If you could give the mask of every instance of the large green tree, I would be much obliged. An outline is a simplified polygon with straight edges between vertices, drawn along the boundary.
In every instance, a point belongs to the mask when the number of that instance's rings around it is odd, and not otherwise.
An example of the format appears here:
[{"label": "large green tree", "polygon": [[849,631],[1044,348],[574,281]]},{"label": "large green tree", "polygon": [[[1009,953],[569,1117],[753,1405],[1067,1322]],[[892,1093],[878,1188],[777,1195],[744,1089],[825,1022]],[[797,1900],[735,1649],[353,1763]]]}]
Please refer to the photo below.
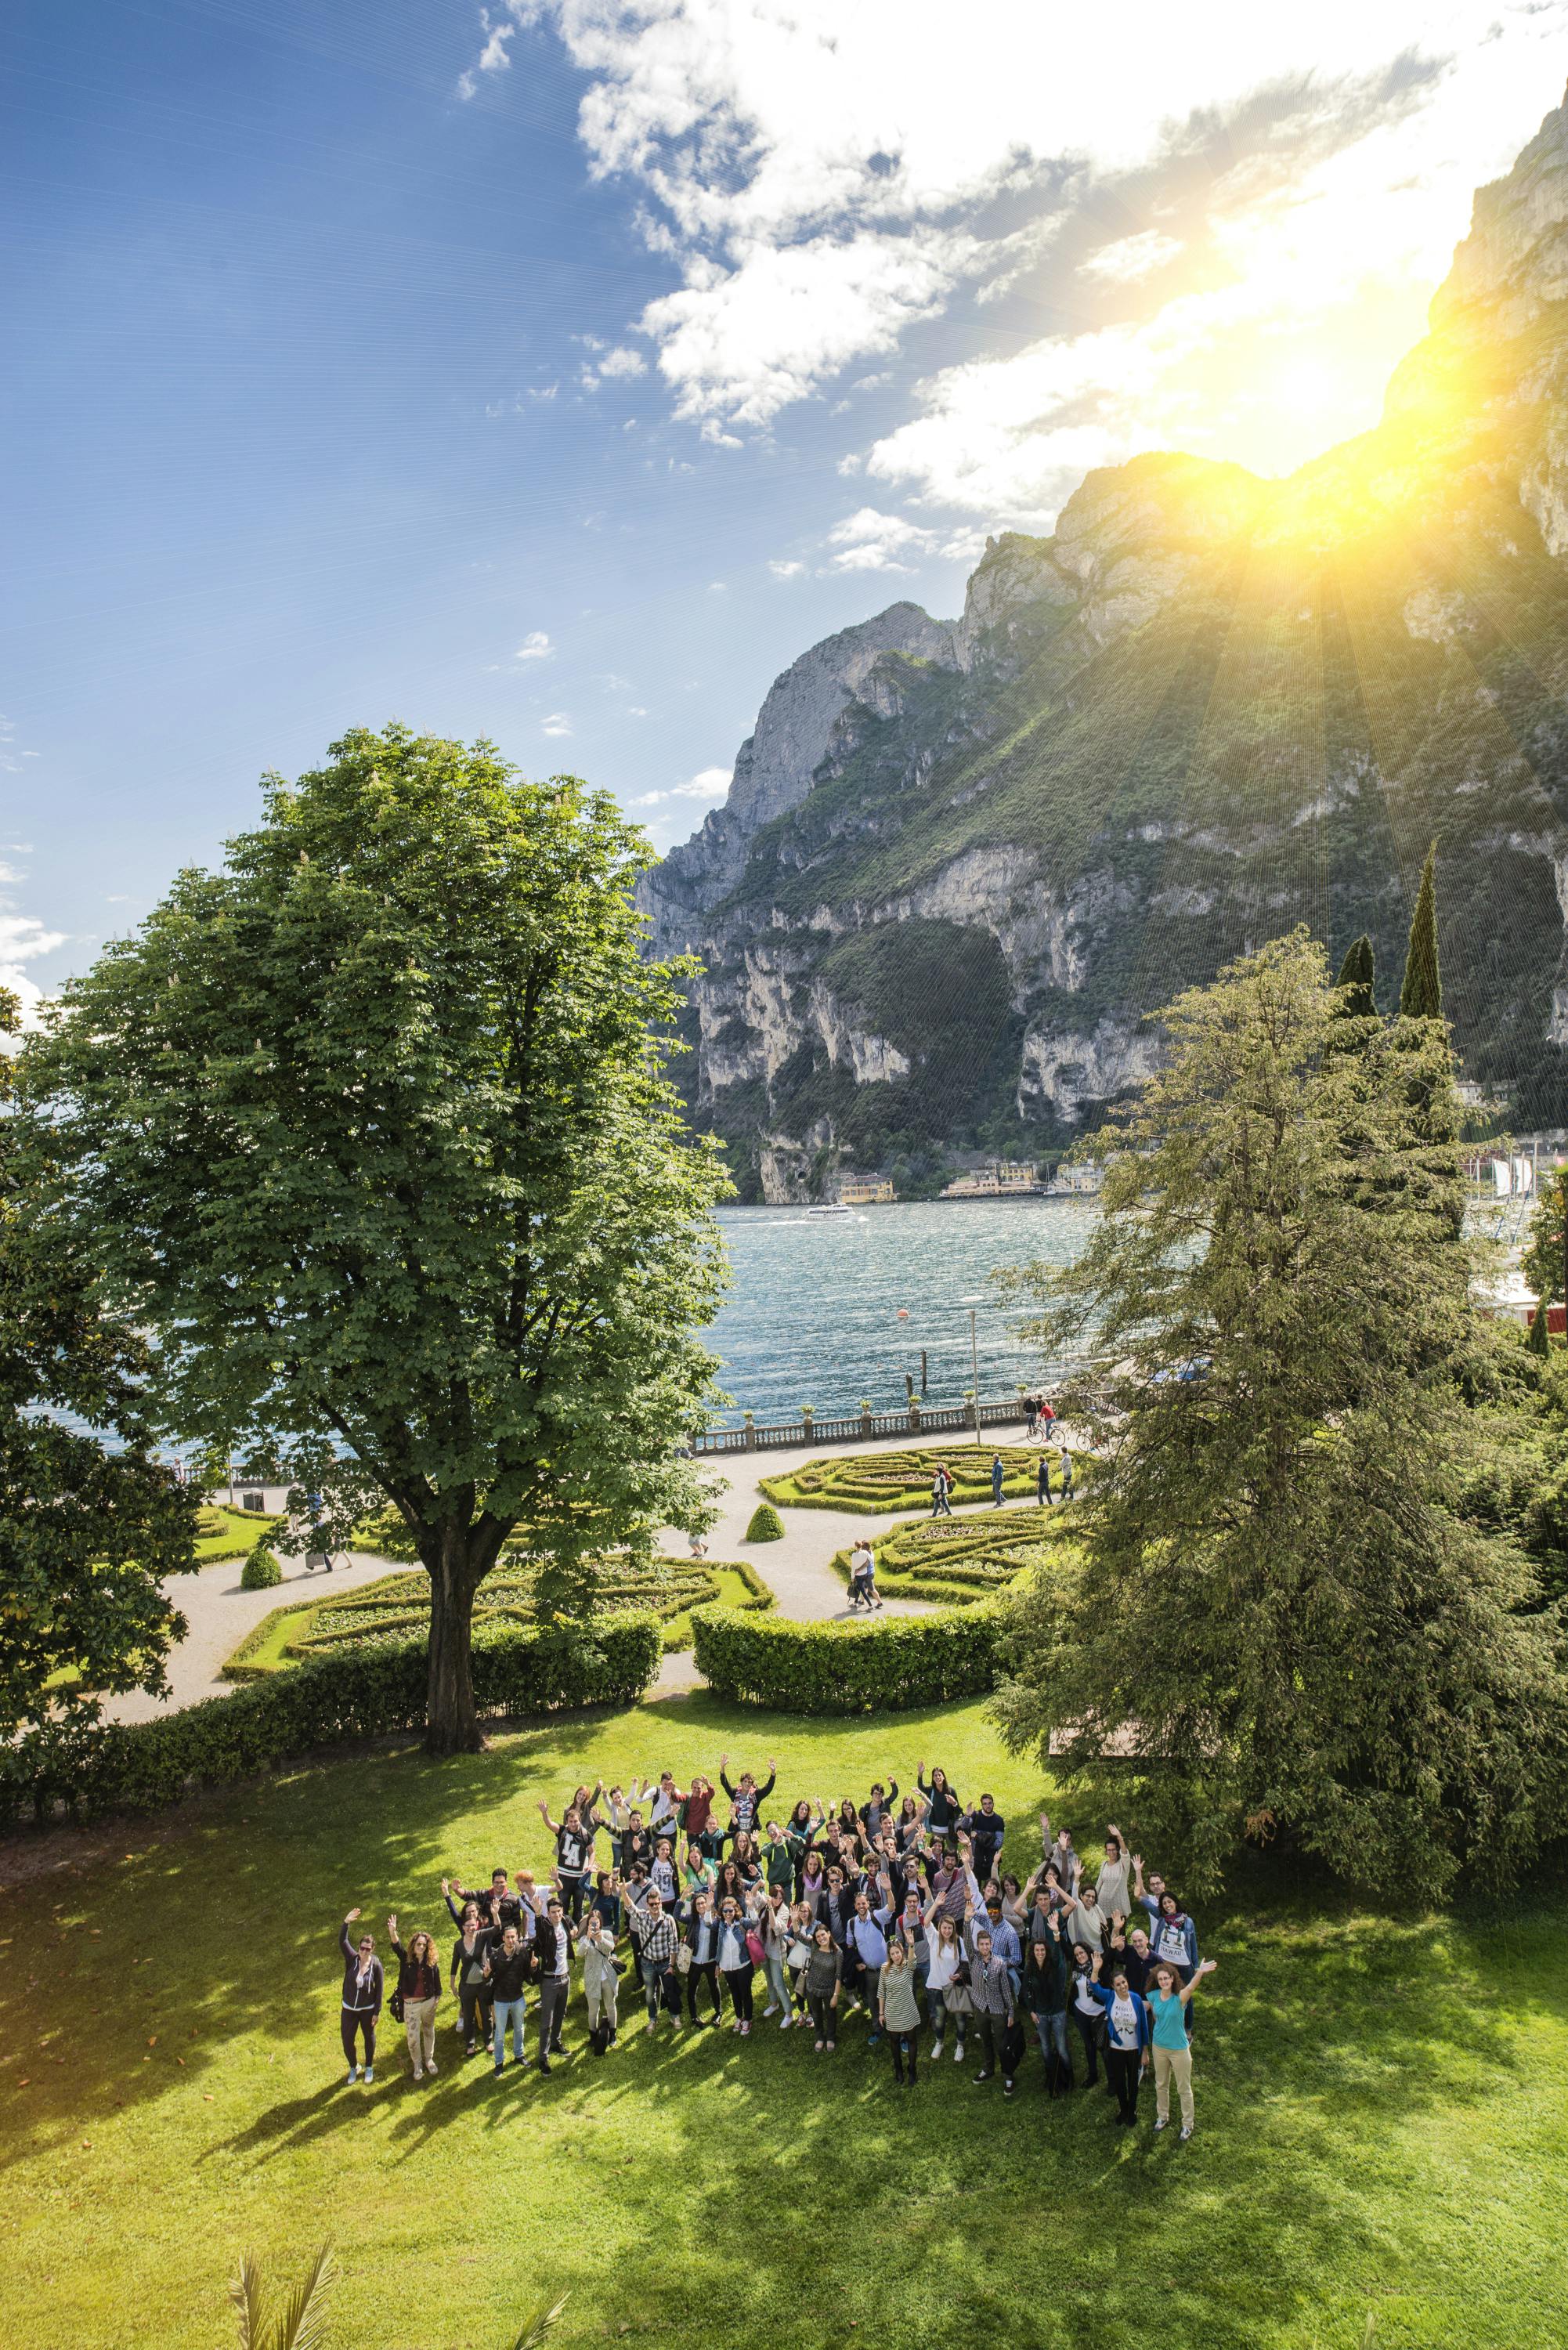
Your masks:
[{"label": "large green tree", "polygon": [[[0,1740],[22,1731],[54,1735],[66,1724],[96,1719],[100,1695],[162,1688],[165,1657],[185,1625],[161,1586],[161,1578],[192,1569],[198,1493],[157,1457],[145,1404],[150,1354],[142,1334],[99,1309],[91,1265],[83,1263],[68,1225],[52,1212],[48,1159],[24,1148],[24,1128],[11,1113],[15,1060],[0,1049]],[[0,992],[0,1033],[8,1046],[16,1024],[16,998]]]},{"label": "large green tree", "polygon": [[104,1292],[156,1334],[169,1424],[212,1449],[282,1451],[329,1436],[351,1454],[401,1514],[432,1584],[428,1736],[435,1752],[479,1745],[469,1650],[474,1595],[520,1520],[560,1559],[647,1535],[659,1523],[701,1524],[707,1503],[689,1446],[711,1396],[713,1363],[693,1334],[716,1310],[723,1263],[710,1210],[725,1185],[712,1149],[687,1132],[655,1042],[680,1007],[677,971],[642,959],[632,889],[649,852],[610,799],[569,779],[524,782],[491,748],[419,736],[397,725],[351,733],[295,785],[266,779],[265,822],[231,842],[221,871],[186,871],[144,925],[67,990],[26,1064],[28,1097],[67,1162],[66,1208],[98,1249]]},{"label": "large green tree", "polygon": [[1456,1505],[1470,1442],[1459,1378],[1473,1339],[1467,1253],[1451,1237],[1451,1181],[1420,1107],[1452,1084],[1441,1024],[1404,1018],[1350,1057],[1334,1049],[1337,1003],[1321,950],[1302,932],[1231,967],[1166,1010],[1169,1061],[1109,1138],[1096,1231],[1077,1263],[1011,1277],[1052,1353],[1075,1347],[1087,1365],[1077,1408],[1094,1411],[1106,1455],[1081,1511],[1082,1565],[1032,1583],[1012,1600],[1012,1672],[997,1702],[1009,1739],[1047,1752],[1082,1787],[1115,1785],[1114,1805],[1191,1886],[1211,1883],[1240,1839],[1287,1834],[1355,1879],[1420,1896],[1440,1894],[1469,1851],[1484,1848],[1490,1881],[1508,1877],[1563,1821],[1568,1700],[1556,1615],[1516,1613],[1535,1596],[1530,1565],[1514,1541],[1468,1520]]},{"label": "large green tree", "polygon": [[1537,1201],[1532,1211],[1521,1264],[1523,1277],[1541,1301],[1542,1323],[1549,1303],[1568,1297],[1568,1169],[1542,1170]]}]

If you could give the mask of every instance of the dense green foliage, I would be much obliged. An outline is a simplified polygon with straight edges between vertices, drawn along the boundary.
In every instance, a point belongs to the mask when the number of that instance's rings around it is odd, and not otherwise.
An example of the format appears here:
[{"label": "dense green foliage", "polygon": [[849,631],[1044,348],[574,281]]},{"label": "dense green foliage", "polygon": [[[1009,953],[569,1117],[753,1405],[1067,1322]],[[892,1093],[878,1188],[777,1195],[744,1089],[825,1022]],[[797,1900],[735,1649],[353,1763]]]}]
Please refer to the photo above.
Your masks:
[{"label": "dense green foliage", "polygon": [[[950,1446],[820,1457],[790,1473],[759,1480],[760,1488],[773,1502],[793,1506],[873,1513],[904,1510],[929,1503],[933,1476],[939,1464],[945,1465],[953,1482],[951,1501],[958,1505],[992,1500],[991,1464],[999,1452],[1004,1467],[1003,1496],[1012,1500],[1035,1497],[1040,1449],[1016,1446],[976,1446],[961,1436]],[[1045,1448],[1054,1469],[1059,1448]]]},{"label": "dense green foliage", "polygon": [[1199,2130],[1186,2148],[1150,2131],[1119,2132],[1101,2094],[1047,2103],[1033,2053],[1011,2105],[948,2060],[898,2095],[884,2047],[848,2029],[830,2064],[802,2033],[628,2033],[603,2063],[587,2054],[576,1980],[563,2036],[571,2054],[548,2081],[462,2063],[443,1995],[436,2081],[413,2085],[400,2035],[384,2022],[374,2090],[341,2088],[336,1921],[360,1904],[384,1953],[386,1916],[437,1931],[444,1977],[452,1942],[438,1892],[441,1876],[552,1862],[537,1798],[668,1766],[678,1777],[778,1758],[777,1814],[941,1763],[966,1801],[988,1788],[1010,1823],[1003,1860],[1023,1876],[1037,1860],[1040,1805],[1096,1860],[1106,1825],[1001,1745],[978,1700],[901,1716],[807,1722],[698,1694],[495,1735],[483,1757],[430,1760],[415,1743],[275,1773],[168,1817],[53,1848],[55,1866],[4,1888],[0,2096],[6,2350],[157,2342],[161,2350],[211,2350],[234,2337],[223,2294],[241,2247],[288,2278],[329,2227],[342,2259],[327,2350],[500,2350],[543,2289],[570,2293],[559,2350],[862,2342],[909,2350],[989,2336],[1014,2350],[1102,2350],[1158,2336],[1162,2350],[1362,2350],[1370,2314],[1378,2350],[1545,2350],[1558,2328],[1568,2043],[1561,1962],[1568,1913],[1558,1874],[1543,1865],[1527,1901],[1438,1918],[1349,1900],[1315,1872],[1265,1855],[1196,1911],[1203,1948],[1221,1962],[1202,1997],[1194,2071]]},{"label": "dense green foliage", "polygon": [[760,1543],[783,1539],[784,1532],[784,1523],[771,1502],[762,1502],[754,1510],[748,1523],[745,1538],[748,1542]]},{"label": "dense green foliage", "polygon": [[[275,1617],[267,1618],[246,1637],[224,1665],[224,1677],[238,1680],[329,1654],[355,1652],[427,1637],[430,1608],[429,1583],[421,1574],[396,1575],[337,1596],[306,1600],[275,1613],[286,1618],[284,1638],[275,1638]],[[595,1627],[605,1617],[652,1613],[666,1629],[682,1627],[692,1606],[718,1602],[744,1608],[771,1607],[772,1596],[747,1563],[623,1555],[599,1564],[595,1607],[585,1622]],[[539,1578],[535,1565],[504,1560],[480,1588],[473,1617],[476,1630],[537,1622]]]},{"label": "dense green foliage", "polygon": [[1352,944],[1343,960],[1335,983],[1339,997],[1339,1007],[1344,1016],[1354,1018],[1374,1018],[1378,1015],[1375,991],[1376,960],[1372,941],[1364,931]]},{"label": "dense green foliage", "polygon": [[1443,1009],[1438,937],[1435,887],[1436,842],[1432,844],[1424,861],[1409,933],[1398,1008],[1401,1015],[1417,1019],[1440,1019]]},{"label": "dense green foliage", "polygon": [[264,823],[230,844],[222,871],[186,871],[140,929],[67,987],[25,1062],[36,1130],[65,1161],[60,1206],[97,1254],[106,1296],[157,1335],[168,1424],[214,1449],[300,1448],[306,1484],[328,1447],[347,1451],[402,1515],[431,1581],[429,1729],[438,1750],[469,1745],[480,1735],[467,1661],[473,1596],[521,1518],[553,1549],[569,1598],[576,1559],[665,1523],[703,1523],[706,1498],[686,1440],[706,1419],[713,1365],[694,1335],[717,1306],[722,1260],[708,1211],[723,1183],[712,1153],[688,1135],[649,1035],[666,1029],[680,1001],[675,971],[642,961],[632,889],[649,851],[611,799],[566,779],[524,783],[490,749],[418,736],[396,726],[350,734],[296,785],[268,780]]},{"label": "dense green foliage", "polygon": [[0,989],[0,1742],[25,1727],[47,1741],[73,1716],[96,1714],[98,1695],[163,1687],[163,1660],[186,1627],[161,1587],[161,1578],[193,1568],[200,1495],[158,1461],[146,1390],[153,1358],[142,1330],[126,1315],[106,1311],[95,1292],[91,1235],[74,1231],[52,1211],[55,1170],[50,1138],[27,1151],[14,1110],[16,998]]},{"label": "dense green foliage", "polygon": [[[76,1818],[162,1809],[194,1789],[254,1776],[323,1747],[418,1730],[424,1721],[424,1643],[405,1639],[363,1644],[147,1722],[61,1730],[52,1737],[0,1752],[0,1827],[62,1806]],[[503,1626],[477,1630],[472,1648],[475,1699],[481,1715],[500,1719],[589,1704],[629,1704],[643,1693],[658,1671],[660,1650],[658,1622],[649,1614],[607,1617],[588,1629]]]},{"label": "dense green foliage", "polygon": [[256,1544],[246,1556],[240,1578],[241,1587],[246,1590],[274,1587],[282,1582],[282,1570],[275,1555],[264,1540]]},{"label": "dense green foliage", "polygon": [[[1092,1345],[1098,1363],[1085,1399],[1117,1438],[1077,1519],[1083,1567],[1024,1579],[1007,1600],[1011,1676],[998,1700],[1008,1735],[1062,1753],[1076,1785],[1116,1780],[1116,1804],[1140,1814],[1189,1886],[1212,1884],[1240,1839],[1291,1835],[1355,1878],[1438,1896],[1473,1856],[1504,1884],[1568,1823],[1568,1700],[1561,1627],[1522,1545],[1459,1506],[1482,1437],[1461,1388],[1483,1348],[1468,1298],[1469,1258],[1452,1234],[1453,1162],[1432,1144],[1433,1112],[1450,1083],[1441,1025],[1402,1018],[1351,1055],[1328,1051],[1336,1009],[1321,951],[1301,934],[1274,943],[1167,1009],[1170,1065],[1123,1118],[1104,1170],[1101,1222],[1075,1265],[1028,1272],[1009,1285],[1044,1305],[1039,1333],[1053,1347]],[[1131,1737],[1132,1760],[1106,1763]]]},{"label": "dense green foliage", "polygon": [[1568,1297],[1568,1239],[1564,1236],[1568,1219],[1568,1170],[1542,1170],[1540,1192],[1532,1212],[1521,1263],[1522,1277],[1544,1305]]},{"label": "dense green foliage", "polygon": [[879,1710],[896,1711],[967,1697],[992,1688],[995,1676],[997,1626],[992,1612],[979,1608],[933,1609],[929,1614],[883,1618],[874,1626],[807,1622],[709,1607],[692,1610],[696,1667],[716,1695],[808,1716]]},{"label": "dense green foliage", "polygon": [[[1036,1570],[1060,1556],[1071,1539],[1075,1511],[1055,1506],[979,1513],[964,1518],[924,1518],[880,1533],[874,1544],[877,1587],[886,1596],[906,1596],[967,1605],[1006,1590],[1022,1572]],[[842,1549],[833,1560],[834,1568],[848,1582],[849,1552]]]}]

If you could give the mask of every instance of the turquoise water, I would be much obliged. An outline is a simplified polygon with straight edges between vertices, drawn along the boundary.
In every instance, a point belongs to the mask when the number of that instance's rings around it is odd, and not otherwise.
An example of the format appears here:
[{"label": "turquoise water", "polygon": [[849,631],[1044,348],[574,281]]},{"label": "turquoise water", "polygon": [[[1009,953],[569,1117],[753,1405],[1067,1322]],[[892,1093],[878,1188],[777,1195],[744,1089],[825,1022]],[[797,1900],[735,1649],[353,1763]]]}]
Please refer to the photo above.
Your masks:
[{"label": "turquoise water", "polygon": [[926,1203],[867,1208],[847,1218],[812,1218],[800,1208],[728,1209],[719,1215],[732,1266],[731,1291],[707,1341],[724,1360],[721,1384],[736,1399],[727,1421],[749,1408],[759,1421],[793,1419],[809,1403],[821,1417],[856,1409],[864,1397],[880,1410],[903,1403],[907,1371],[919,1390],[920,1350],[926,1348],[929,1400],[958,1401],[971,1383],[969,1308],[975,1304],[981,1399],[1000,1400],[1050,1376],[1051,1367],[1022,1345],[990,1288],[992,1270],[1030,1261],[1070,1262],[1083,1247],[1096,1211],[1093,1200],[1064,1198],[1034,1201]]}]

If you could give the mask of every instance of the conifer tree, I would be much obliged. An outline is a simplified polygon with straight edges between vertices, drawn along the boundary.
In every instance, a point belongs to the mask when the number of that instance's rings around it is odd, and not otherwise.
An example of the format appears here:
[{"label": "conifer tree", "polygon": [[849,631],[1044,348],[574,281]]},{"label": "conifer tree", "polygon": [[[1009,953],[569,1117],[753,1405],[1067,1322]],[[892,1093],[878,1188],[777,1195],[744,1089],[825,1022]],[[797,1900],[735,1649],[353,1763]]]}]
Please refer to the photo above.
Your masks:
[{"label": "conifer tree", "polygon": [[1546,1357],[1550,1351],[1547,1302],[1543,1295],[1538,1304],[1531,1322],[1527,1342],[1528,1351],[1538,1357]]},{"label": "conifer tree", "polygon": [[1442,1017],[1442,998],[1435,906],[1435,866],[1436,840],[1429,847],[1423,868],[1410,931],[1399,1003],[1400,1015],[1435,1019]]},{"label": "conifer tree", "polygon": [[1337,977],[1336,987],[1340,993],[1339,1011],[1344,1017],[1376,1017],[1377,1011],[1375,992],[1375,954],[1370,937],[1365,931],[1353,943],[1345,954]]}]

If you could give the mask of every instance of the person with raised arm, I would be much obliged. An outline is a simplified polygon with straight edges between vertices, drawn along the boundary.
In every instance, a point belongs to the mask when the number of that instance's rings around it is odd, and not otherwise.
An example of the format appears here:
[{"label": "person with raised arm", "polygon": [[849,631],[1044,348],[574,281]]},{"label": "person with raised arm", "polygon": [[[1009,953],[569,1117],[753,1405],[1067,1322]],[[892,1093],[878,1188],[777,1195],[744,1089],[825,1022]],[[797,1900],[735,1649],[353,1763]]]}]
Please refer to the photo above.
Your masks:
[{"label": "person with raised arm", "polygon": [[1061,1949],[1059,1925],[1053,1919],[1044,1929],[1033,1932],[1025,1959],[1021,1993],[1023,2006],[1033,2021],[1044,2064],[1048,2094],[1054,2096],[1059,2086],[1070,2093],[1073,2083],[1073,2067],[1066,2026],[1067,1975]]},{"label": "person with raised arm", "polygon": [[493,2023],[489,1978],[483,1970],[486,1954],[493,1943],[499,1942],[500,1929],[482,1924],[478,1905],[471,1901],[465,1907],[452,1954],[451,1981],[459,2002],[458,2028],[465,2039],[465,2054],[474,2055],[480,2038],[489,2044]]},{"label": "person with raised arm", "polygon": [[955,2029],[955,2064],[964,2062],[966,2020],[974,2012],[969,1990],[967,1960],[956,1920],[949,1914],[940,1914],[934,1894],[921,1918],[928,1952],[928,1992],[931,2006],[933,2034],[931,2055],[935,2063],[942,2054],[945,2018],[951,2015]]},{"label": "person with raised arm", "polygon": [[973,1853],[973,1866],[982,1887],[991,1877],[1001,1851],[1005,1832],[1005,1819],[996,1809],[993,1795],[983,1792],[977,1806],[963,1814],[958,1824],[970,1837]]},{"label": "person with raised arm", "polygon": [[358,1937],[357,1944],[350,1940],[348,1929],[361,1918],[358,1906],[347,1913],[339,1928],[338,1946],[344,1965],[340,2029],[342,2047],[348,2065],[346,2085],[352,2085],[358,2076],[358,2046],[362,2039],[364,2054],[363,2078],[367,2085],[373,2084],[377,2023],[382,2003],[384,1982],[382,1962],[376,1955],[374,1937],[368,1930]]},{"label": "person with raised arm", "polygon": [[546,2076],[551,2073],[550,2056],[566,2054],[561,2039],[561,2029],[569,1993],[569,1962],[576,1934],[576,1923],[567,1917],[565,1904],[558,1891],[551,1896],[537,1921],[532,1950],[532,1973],[538,1989],[538,2070]]},{"label": "person with raised arm", "polygon": [[530,1948],[512,1923],[503,1929],[498,1945],[493,1942],[486,1950],[482,1968],[490,1991],[493,2016],[493,2055],[494,2074],[499,2075],[504,2070],[506,2036],[510,2027],[514,2064],[524,2066],[525,1988],[530,1970]]},{"label": "person with raised arm", "polygon": [[1043,1810],[1040,1817],[1044,1862],[1054,1866],[1064,1890],[1076,1891],[1081,1873],[1081,1862],[1073,1846],[1070,1830],[1064,1826],[1058,1829],[1053,1837],[1048,1814]]},{"label": "person with raised arm", "polygon": [[1107,1918],[1118,1910],[1126,1917],[1130,1917],[1134,1905],[1129,1856],[1120,1830],[1113,1823],[1106,1826],[1105,1840],[1105,1857],[1097,1873],[1097,1884],[1100,1908]]},{"label": "person with raised arm", "polygon": [[401,2013],[415,2082],[438,2072],[435,2052],[436,2014],[441,1992],[441,1972],[433,1937],[426,1930],[416,1931],[406,1950],[400,1939],[396,1912],[388,1915],[387,1929],[391,1949],[399,1960],[399,1979],[395,1993]]},{"label": "person with raised arm", "polygon": [[583,1984],[590,2043],[597,2051],[616,2045],[618,2029],[618,1976],[616,1961],[616,1932],[595,1907],[587,1918],[577,1943],[583,1969]]},{"label": "person with raised arm", "polygon": [[769,1777],[760,1788],[751,1770],[742,1772],[737,1785],[732,1786],[727,1775],[728,1752],[721,1755],[720,1785],[732,1803],[732,1829],[754,1833],[758,1825],[761,1805],[773,1792],[776,1783],[776,1762],[773,1757],[768,1758]]},{"label": "person with raised arm", "polygon": [[464,1910],[470,1903],[477,1906],[482,1924],[498,1932],[506,1923],[519,1923],[517,1899],[510,1890],[505,1867],[493,1868],[488,1887],[463,1888],[452,1877],[441,1879],[441,1889],[454,1923],[461,1928]]},{"label": "person with raised arm", "polygon": [[917,1786],[926,1798],[927,1805],[925,1826],[931,1836],[940,1838],[949,1836],[956,1830],[962,1808],[957,1794],[950,1786],[945,1773],[940,1765],[932,1769],[929,1785],[926,1781],[924,1765],[922,1762],[917,1769]]},{"label": "person with raised arm", "polygon": [[879,2031],[887,2035],[891,2048],[895,2085],[916,2085],[921,2019],[917,1977],[910,1947],[901,1937],[889,1945],[876,1984],[877,2013]]},{"label": "person with raised arm", "polygon": [[1003,2073],[1003,2094],[1009,2097],[1014,2093],[1015,2076],[1008,2066],[1003,2037],[1014,2026],[1016,2003],[1012,1973],[1002,1960],[992,1953],[990,1929],[983,1925],[976,1932],[973,1953],[969,1962],[970,1991],[982,2053],[981,2070],[973,2077],[977,2085],[992,2079],[1000,2063]]},{"label": "person with raised arm", "polygon": [[832,2053],[836,2047],[836,2018],[839,2005],[842,1968],[841,1953],[827,1925],[819,1922],[813,1931],[811,1952],[804,1972],[807,2004],[815,2035],[815,2045],[816,2053]]},{"label": "person with raised arm", "polygon": [[1153,2024],[1148,2003],[1133,1990],[1126,1967],[1116,1967],[1108,1985],[1100,1981],[1102,1960],[1097,1953],[1093,1960],[1094,1988],[1103,2008],[1106,2040],[1105,2049],[1107,2075],[1117,2104],[1118,2125],[1136,2127],[1137,2093],[1143,2072],[1148,2067]]},{"label": "person with raised arm", "polygon": [[586,1887],[592,1874],[596,1827],[590,1824],[592,1807],[587,1814],[576,1803],[568,1806],[559,1825],[551,1818],[547,1800],[540,1798],[538,1809],[556,1844],[556,1872],[564,1904],[574,1928],[580,1922]]},{"label": "person with raised arm", "polygon": [[1191,2051],[1186,2026],[1186,2013],[1198,1981],[1215,1970],[1218,1961],[1209,1960],[1198,1963],[1189,1981],[1183,1984],[1175,1965],[1157,1960],[1146,1998],[1150,2015],[1156,2096],[1156,2132],[1166,2128],[1168,2119],[1169,2085],[1173,2076],[1177,2084],[1181,2113],[1180,2140],[1189,2139],[1195,2125],[1191,2080]]},{"label": "person with raised arm", "polygon": [[[688,2017],[691,2026],[717,2025],[722,2013],[718,1978],[717,1955],[719,1919],[717,1908],[705,1886],[682,1903],[676,1961],[677,1973],[684,1975]],[[706,1986],[711,2004],[711,2016],[700,2017],[697,2005],[699,1989]]]}]

